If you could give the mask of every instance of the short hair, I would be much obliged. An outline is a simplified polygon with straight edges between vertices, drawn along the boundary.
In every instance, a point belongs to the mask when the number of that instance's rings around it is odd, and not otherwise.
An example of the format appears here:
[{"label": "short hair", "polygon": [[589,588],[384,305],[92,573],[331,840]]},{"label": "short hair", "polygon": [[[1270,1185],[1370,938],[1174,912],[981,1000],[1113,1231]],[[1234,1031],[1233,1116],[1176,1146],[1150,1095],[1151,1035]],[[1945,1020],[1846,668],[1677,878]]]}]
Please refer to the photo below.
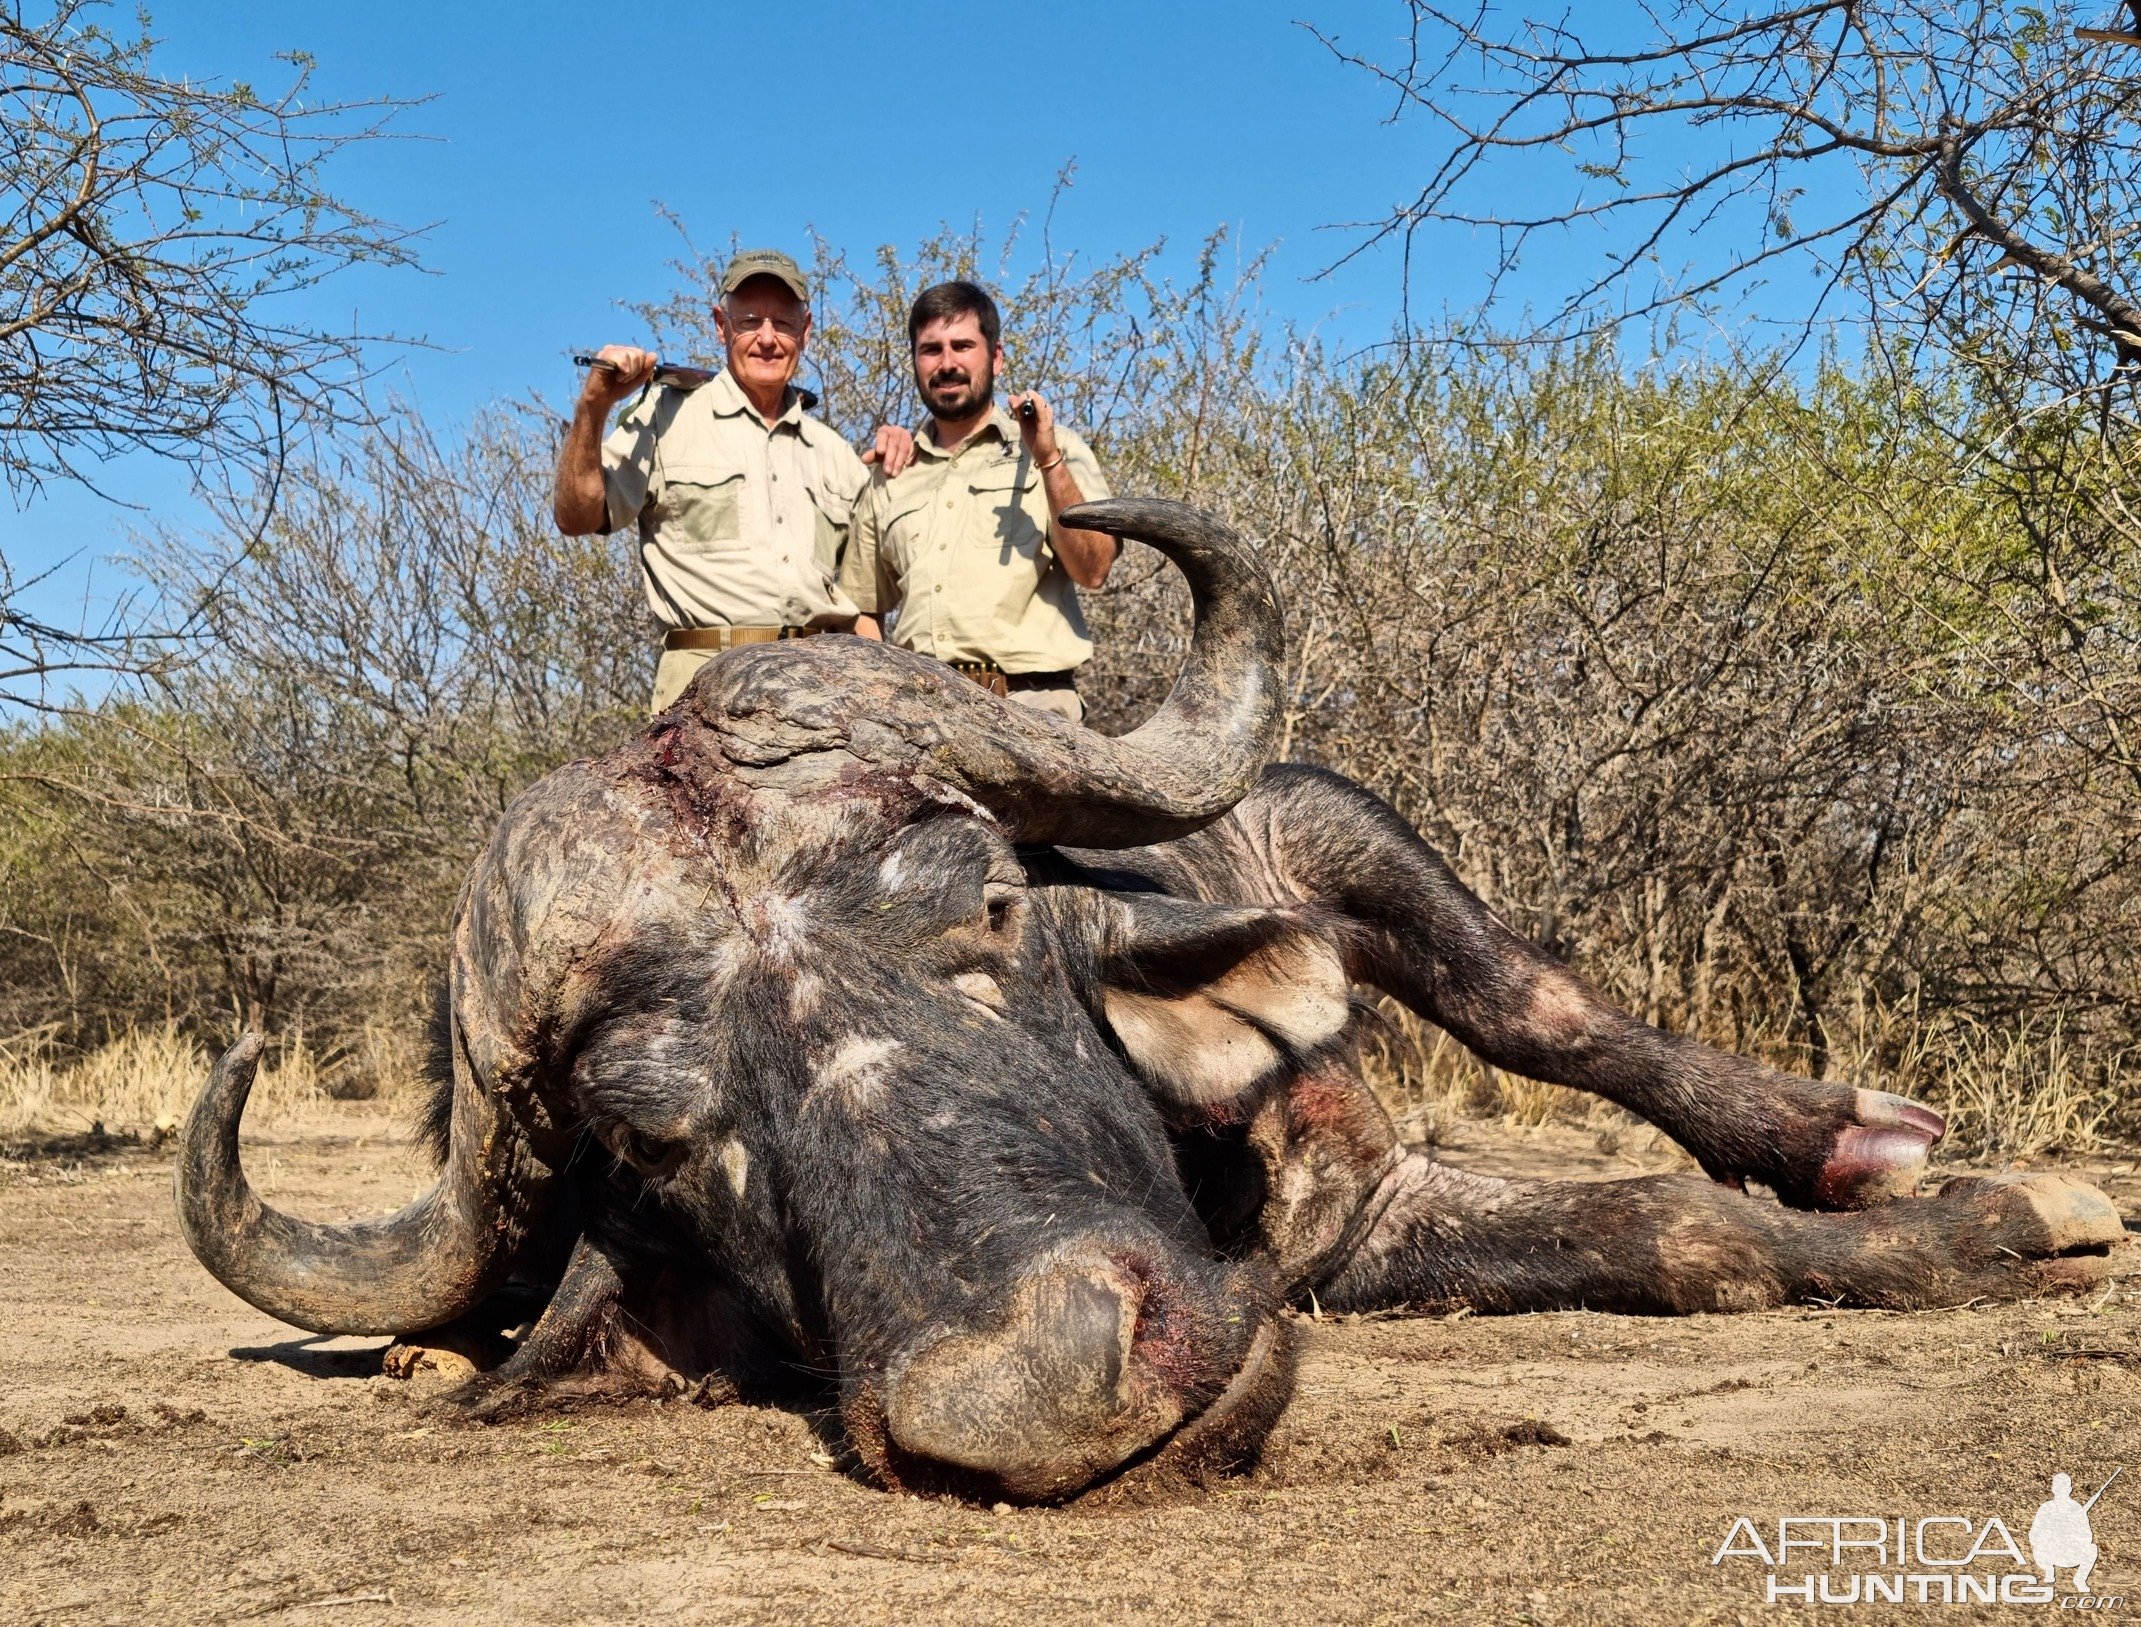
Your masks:
[{"label": "short hair", "polygon": [[992,349],[1000,345],[1001,317],[995,302],[983,288],[970,281],[956,280],[938,284],[924,291],[913,303],[908,320],[910,350],[924,326],[967,313],[975,316],[985,340]]}]

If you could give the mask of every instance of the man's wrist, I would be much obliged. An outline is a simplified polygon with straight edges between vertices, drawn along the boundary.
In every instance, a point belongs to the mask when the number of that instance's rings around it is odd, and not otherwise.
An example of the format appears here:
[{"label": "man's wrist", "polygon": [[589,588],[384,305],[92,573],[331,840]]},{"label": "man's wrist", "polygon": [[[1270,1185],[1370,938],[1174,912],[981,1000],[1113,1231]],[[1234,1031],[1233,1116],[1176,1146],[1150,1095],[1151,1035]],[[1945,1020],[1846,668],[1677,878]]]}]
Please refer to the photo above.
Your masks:
[{"label": "man's wrist", "polygon": [[1052,457],[1045,460],[1036,461],[1034,466],[1037,472],[1045,473],[1061,465],[1065,459],[1064,454],[1059,448]]}]

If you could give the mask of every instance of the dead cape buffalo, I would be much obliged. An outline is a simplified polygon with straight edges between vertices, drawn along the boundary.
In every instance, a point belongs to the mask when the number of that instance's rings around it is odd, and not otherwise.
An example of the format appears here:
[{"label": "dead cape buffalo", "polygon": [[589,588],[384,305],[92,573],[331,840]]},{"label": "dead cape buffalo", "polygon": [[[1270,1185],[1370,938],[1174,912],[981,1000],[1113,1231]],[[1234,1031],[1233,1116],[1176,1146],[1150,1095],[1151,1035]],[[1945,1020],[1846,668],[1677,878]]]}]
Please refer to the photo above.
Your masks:
[{"label": "dead cape buffalo", "polygon": [[[1637,1023],[1506,929],[1384,802],[1335,774],[1264,763],[1274,735],[1281,611],[1255,553],[1211,517],[1170,502],[1104,501],[1065,520],[1151,542],[1188,577],[1196,612],[1188,661],[1162,710],[1129,736],[1108,739],[1000,700],[929,658],[837,636],[731,652],[628,746],[554,772],[510,806],[464,887],[453,921],[436,1185],[396,1215],[360,1224],[320,1225],[263,1206],[241,1172],[237,1133],[261,1041],[245,1036],[217,1064],[182,1137],[177,1202],[189,1244],[218,1280],[269,1314],[316,1332],[402,1335],[540,1318],[461,1404],[497,1411],[504,1397],[655,1389],[759,1393],[800,1376],[834,1391],[856,1457],[883,1485],[1025,1499],[1062,1498],[1135,1464],[1198,1473],[1250,1457],[1292,1391],[1290,1298],[1341,1308],[1460,1305],[1505,1312],[1571,1307],[1665,1313],[1762,1307],[1800,1299],[1917,1307],[2087,1285],[2117,1268],[2121,1219],[2098,1191],[2052,1175],[1951,1181],[1930,1198],[1910,1197],[1941,1118],[1897,1096],[1791,1077]],[[1502,1181],[1457,1172],[1401,1145],[1356,1070],[1354,986],[1385,990],[1501,1067],[1602,1093],[1664,1128],[1710,1173],[1598,1183]]]}]

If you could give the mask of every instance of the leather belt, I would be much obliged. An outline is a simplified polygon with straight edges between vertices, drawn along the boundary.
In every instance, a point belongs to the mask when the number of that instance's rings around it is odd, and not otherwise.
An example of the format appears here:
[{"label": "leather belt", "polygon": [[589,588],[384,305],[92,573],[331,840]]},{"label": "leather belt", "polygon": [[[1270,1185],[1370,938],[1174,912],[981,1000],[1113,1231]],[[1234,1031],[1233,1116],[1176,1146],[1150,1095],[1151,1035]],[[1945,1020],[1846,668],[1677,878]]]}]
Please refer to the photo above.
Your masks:
[{"label": "leather belt", "polygon": [[814,627],[775,626],[734,626],[722,627],[671,629],[664,634],[661,646],[665,652],[686,651],[706,651],[721,652],[740,645],[767,643],[816,635],[825,630]]},{"label": "leather belt", "polygon": [[1006,697],[1013,691],[1047,688],[1075,688],[1074,672],[1070,669],[1025,673],[1008,673],[991,662],[954,659],[945,663],[999,697]]}]

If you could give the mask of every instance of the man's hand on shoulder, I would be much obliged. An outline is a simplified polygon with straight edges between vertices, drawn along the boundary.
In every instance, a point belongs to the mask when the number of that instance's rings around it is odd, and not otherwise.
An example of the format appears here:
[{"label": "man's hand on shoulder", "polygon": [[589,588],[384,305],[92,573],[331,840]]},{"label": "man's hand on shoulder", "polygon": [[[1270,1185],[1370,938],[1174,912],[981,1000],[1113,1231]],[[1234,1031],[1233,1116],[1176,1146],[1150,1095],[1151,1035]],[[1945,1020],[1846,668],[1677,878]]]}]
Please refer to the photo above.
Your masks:
[{"label": "man's hand on shoulder", "polygon": [[884,425],[877,429],[872,446],[862,454],[861,461],[866,465],[876,465],[888,480],[896,477],[913,463],[915,441],[912,432],[899,425]]},{"label": "man's hand on shoulder", "polygon": [[645,387],[652,378],[658,363],[657,353],[628,345],[605,345],[597,355],[597,365],[589,368],[583,381],[580,398],[582,404],[604,416],[620,402]]}]

